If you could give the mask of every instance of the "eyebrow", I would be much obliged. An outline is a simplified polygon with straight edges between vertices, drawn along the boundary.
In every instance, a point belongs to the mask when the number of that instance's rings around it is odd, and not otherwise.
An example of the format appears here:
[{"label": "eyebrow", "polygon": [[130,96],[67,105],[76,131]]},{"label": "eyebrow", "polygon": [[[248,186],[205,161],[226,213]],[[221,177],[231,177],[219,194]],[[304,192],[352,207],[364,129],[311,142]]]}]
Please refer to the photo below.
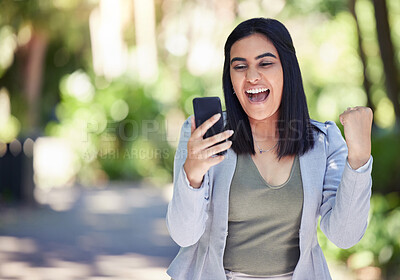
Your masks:
[{"label": "eyebrow", "polygon": [[264,57],[271,57],[275,58],[277,57],[273,54],[269,52],[265,53],[260,55],[255,58],[256,60],[259,59],[263,58]]},{"label": "eyebrow", "polygon": [[[275,58],[277,57],[273,54],[269,52],[265,52],[267,53],[264,53],[255,57],[256,60],[260,59],[264,57],[271,57]],[[239,57],[236,57],[232,58],[232,59],[230,63],[231,64],[236,61],[246,61],[246,59],[244,58]]]}]

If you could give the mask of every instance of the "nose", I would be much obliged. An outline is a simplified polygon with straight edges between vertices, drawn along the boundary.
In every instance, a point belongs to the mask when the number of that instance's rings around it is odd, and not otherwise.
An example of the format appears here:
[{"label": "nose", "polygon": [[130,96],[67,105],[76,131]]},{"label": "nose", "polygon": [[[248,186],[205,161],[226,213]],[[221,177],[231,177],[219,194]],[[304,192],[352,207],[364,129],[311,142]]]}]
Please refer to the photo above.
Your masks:
[{"label": "nose", "polygon": [[256,68],[250,67],[247,72],[246,74],[246,78],[248,82],[253,83],[255,83],[260,80],[260,75]]}]

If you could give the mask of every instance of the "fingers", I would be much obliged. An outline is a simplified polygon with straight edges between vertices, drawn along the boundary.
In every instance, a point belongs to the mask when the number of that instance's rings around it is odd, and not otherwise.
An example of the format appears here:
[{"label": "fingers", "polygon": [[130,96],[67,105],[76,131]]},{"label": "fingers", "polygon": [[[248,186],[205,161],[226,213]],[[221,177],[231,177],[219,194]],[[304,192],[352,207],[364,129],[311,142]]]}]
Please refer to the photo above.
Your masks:
[{"label": "fingers", "polygon": [[221,115],[219,112],[218,114],[216,114],[207,120],[201,125],[193,132],[193,136],[197,138],[203,137],[204,135],[207,131],[210,128],[220,119]]},{"label": "fingers", "polygon": [[189,155],[188,155],[191,159],[204,160],[208,159],[223,151],[224,151],[230,148],[232,144],[232,141],[227,141],[216,145],[212,146],[205,149],[194,149],[190,150]]},{"label": "fingers", "polygon": [[353,109],[355,108],[348,107],[341,115],[340,113],[339,119],[342,125],[344,126],[346,122],[346,120],[351,111],[355,110]]},{"label": "fingers", "polygon": [[203,139],[203,137],[207,130],[213,126],[221,117],[221,114],[217,114],[207,120],[201,125],[195,129],[195,120],[193,116],[191,119],[191,129],[192,133],[187,145],[188,154],[187,156],[187,160],[191,165],[196,166],[201,170],[208,170],[212,166],[220,162],[224,159],[224,156],[219,156],[217,154],[230,148],[233,142],[229,141],[224,141],[234,134],[233,130],[228,130],[217,134],[209,138]]},{"label": "fingers", "polygon": [[217,154],[230,148],[232,144],[232,141],[227,141],[222,143],[211,147],[205,150],[204,151],[205,156],[210,157],[211,157]]},{"label": "fingers", "polygon": [[344,125],[344,113],[342,113],[341,115],[340,113],[339,119],[341,124]]},{"label": "fingers", "polygon": [[201,148],[204,149],[205,149],[219,142],[223,141],[227,139],[234,134],[233,130],[227,130],[225,131],[208,138],[204,139],[201,144]]},{"label": "fingers", "polygon": [[347,109],[341,114],[344,114],[351,111],[367,111],[372,113],[372,112],[371,108],[362,106],[356,106],[354,107],[347,107]]},{"label": "fingers", "polygon": [[210,166],[213,166],[223,161],[225,157],[226,156],[220,155],[222,156],[218,156],[212,157],[210,158],[209,161]]},{"label": "fingers", "polygon": [[353,107],[348,107],[341,115],[340,113],[339,119],[342,125],[344,125],[347,119],[350,114],[357,114],[361,116],[368,117],[372,120],[373,116],[373,112],[372,112],[371,108],[362,106],[357,106]]},{"label": "fingers", "polygon": [[219,163],[223,161],[225,157],[224,155],[216,155],[219,153],[226,150],[230,147],[232,143],[231,141],[228,141],[212,147],[206,150],[202,153],[204,157],[207,157],[207,161],[206,159],[207,164],[209,167],[208,168]]},{"label": "fingers", "polygon": [[193,139],[191,140],[189,145],[192,149],[194,153],[200,152],[209,148],[215,145],[220,142],[222,142],[229,138],[229,137],[233,135],[233,130],[229,130],[222,132],[211,137],[204,139],[203,138],[197,139]]}]

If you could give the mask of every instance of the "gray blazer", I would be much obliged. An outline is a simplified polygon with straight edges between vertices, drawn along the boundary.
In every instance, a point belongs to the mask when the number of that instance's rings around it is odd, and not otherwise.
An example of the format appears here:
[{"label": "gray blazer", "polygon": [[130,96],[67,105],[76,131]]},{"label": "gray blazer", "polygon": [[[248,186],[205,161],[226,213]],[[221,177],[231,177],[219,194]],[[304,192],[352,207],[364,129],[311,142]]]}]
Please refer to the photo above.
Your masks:
[{"label": "gray blazer", "polygon": [[[329,122],[322,123],[312,120],[312,124],[317,128],[314,132],[316,142],[314,148],[305,154],[299,157],[303,184],[304,198],[300,229],[299,233],[300,257],[293,275],[293,279],[320,280],[331,279],[325,259],[317,239],[317,224],[319,216],[321,216],[320,226],[325,235],[336,245],[341,248],[349,248],[356,244],[365,233],[370,205],[372,156],[367,164],[366,170],[362,172],[354,171],[347,163],[347,147],[339,129],[334,122]],[[191,133],[191,119],[187,119],[182,127],[180,140],[175,157],[174,170],[174,188],[173,197],[168,206],[167,217],[167,226],[172,239],[182,247],[166,272],[175,280],[226,280],[223,264],[223,257],[228,227],[229,194],[231,181],[235,170],[237,155],[232,149],[228,150],[224,161],[213,167],[205,174],[203,182],[199,190],[191,187],[184,171],[183,167],[187,154],[187,142]]]}]

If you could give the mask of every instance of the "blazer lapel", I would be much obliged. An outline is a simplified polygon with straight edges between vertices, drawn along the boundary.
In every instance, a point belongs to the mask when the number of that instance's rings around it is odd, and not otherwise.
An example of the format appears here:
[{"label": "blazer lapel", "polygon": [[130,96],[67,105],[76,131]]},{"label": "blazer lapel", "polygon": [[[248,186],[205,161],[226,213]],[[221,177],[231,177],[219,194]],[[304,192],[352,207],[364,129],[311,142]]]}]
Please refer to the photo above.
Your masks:
[{"label": "blazer lapel", "polygon": [[[214,218],[213,219],[213,227],[219,232],[227,232],[228,223],[229,207],[229,199],[230,185],[235,171],[237,159],[237,155],[232,149],[228,149],[224,161],[217,165],[212,168],[212,172],[215,174],[211,174],[210,178],[214,178],[210,182],[210,184],[212,195],[211,205]],[[224,242],[222,242],[220,246],[224,246]]]},{"label": "blazer lapel", "polygon": [[228,149],[225,157],[224,161],[217,165],[213,168],[214,176],[209,176],[214,179],[211,183],[213,187],[212,194],[213,192],[213,197],[217,200],[221,199],[222,200],[217,202],[225,204],[225,200],[227,199],[229,200],[230,183],[231,183],[234,173],[236,167],[237,157],[236,153],[232,149]]},{"label": "blazer lapel", "polygon": [[[319,208],[322,202],[322,194],[326,162],[325,148],[322,134],[320,134],[315,136],[315,144],[314,148],[300,157],[300,167],[303,186],[304,199],[303,202],[303,210],[300,229],[300,236],[301,238],[303,232],[309,232],[315,228],[314,224],[319,214]],[[302,248],[302,242],[300,242],[300,249]],[[300,238],[300,241],[305,239]]]}]

